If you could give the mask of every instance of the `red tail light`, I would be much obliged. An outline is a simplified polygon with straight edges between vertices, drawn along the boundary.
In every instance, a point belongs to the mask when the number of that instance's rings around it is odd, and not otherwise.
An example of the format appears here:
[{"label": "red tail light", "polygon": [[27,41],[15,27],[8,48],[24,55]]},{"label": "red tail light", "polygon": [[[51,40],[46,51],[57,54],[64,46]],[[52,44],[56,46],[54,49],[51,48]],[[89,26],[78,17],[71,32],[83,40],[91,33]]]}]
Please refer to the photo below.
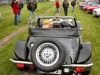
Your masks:
[{"label": "red tail light", "polygon": [[24,67],[25,69],[25,65],[23,64],[15,64],[17,68],[23,69]]},{"label": "red tail light", "polygon": [[80,67],[76,67],[75,70],[76,72],[81,73],[79,72],[83,72],[87,69],[86,68]]},{"label": "red tail light", "polygon": [[30,66],[30,70],[35,70],[34,66]]}]

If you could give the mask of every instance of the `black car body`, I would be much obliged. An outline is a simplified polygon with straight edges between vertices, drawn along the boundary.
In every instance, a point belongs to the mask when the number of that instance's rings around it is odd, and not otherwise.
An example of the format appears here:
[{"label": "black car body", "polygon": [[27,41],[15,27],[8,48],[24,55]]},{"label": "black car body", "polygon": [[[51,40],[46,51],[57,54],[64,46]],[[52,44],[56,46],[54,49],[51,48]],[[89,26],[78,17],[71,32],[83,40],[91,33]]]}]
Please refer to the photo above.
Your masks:
[{"label": "black car body", "polygon": [[[91,67],[93,64],[91,58],[92,52],[91,47],[91,43],[89,42],[82,42],[82,36],[81,32],[80,21],[76,21],[76,20],[74,17],[70,16],[43,16],[38,18],[37,27],[30,26],[29,29],[29,33],[28,37],[26,41],[20,40],[19,39],[15,46],[14,54],[13,58],[10,59],[10,61],[14,63],[18,69],[31,69],[35,68],[36,69],[38,73],[42,73],[57,74],[66,74],[75,75],[79,74],[84,75],[89,75],[90,71],[91,71]],[[40,19],[48,19],[53,22],[53,24],[54,28],[42,28],[43,22],[44,21]]]}]

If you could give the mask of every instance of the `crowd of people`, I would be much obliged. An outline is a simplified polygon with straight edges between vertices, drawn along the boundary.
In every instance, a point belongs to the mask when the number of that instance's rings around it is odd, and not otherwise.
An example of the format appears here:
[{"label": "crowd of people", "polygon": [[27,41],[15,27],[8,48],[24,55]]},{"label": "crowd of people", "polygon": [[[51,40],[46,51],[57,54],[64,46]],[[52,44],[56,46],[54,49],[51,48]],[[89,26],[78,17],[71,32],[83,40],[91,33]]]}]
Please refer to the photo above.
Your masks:
[{"label": "crowd of people", "polygon": [[[65,16],[69,15],[68,14],[69,3],[68,0],[64,0],[62,4],[64,11]],[[55,4],[56,8],[56,13],[59,13],[60,3],[58,0],[56,0]],[[71,3],[72,8],[72,12],[74,12],[74,8],[76,4],[76,0],[72,0]],[[78,0],[77,0],[77,4],[78,4]]]},{"label": "crowd of people", "polygon": [[[14,25],[16,25],[17,26],[19,22],[20,24],[22,21],[20,14],[21,14],[21,10],[24,6],[24,4],[18,0],[13,0],[11,4],[12,9],[15,16],[14,19]],[[32,15],[34,15],[35,20],[37,23],[37,17],[35,11],[37,9],[37,5],[36,0],[28,0],[27,6],[27,10],[28,9],[30,14],[29,18],[29,22],[28,22],[30,26],[32,23]],[[64,0],[62,4],[64,11],[65,16],[69,15],[68,14],[69,3],[68,0]],[[60,12],[59,8],[60,10],[60,6],[61,6],[59,1],[57,0],[56,0],[55,4],[56,8],[56,13],[59,13]],[[74,8],[76,4],[76,0],[72,0],[71,4],[72,6],[72,12],[74,12]]]},{"label": "crowd of people", "polygon": [[[15,16],[14,19],[14,25],[16,25],[17,26],[19,22],[20,24],[22,21],[20,14],[21,14],[21,10],[24,6],[24,4],[18,0],[13,0],[11,4],[12,9]],[[27,9],[28,9],[30,13],[29,19],[29,23],[31,26],[32,22],[32,13],[34,16],[36,22],[37,20],[36,14],[35,11],[36,7],[37,9],[37,4],[35,0],[29,0],[27,4]]]}]

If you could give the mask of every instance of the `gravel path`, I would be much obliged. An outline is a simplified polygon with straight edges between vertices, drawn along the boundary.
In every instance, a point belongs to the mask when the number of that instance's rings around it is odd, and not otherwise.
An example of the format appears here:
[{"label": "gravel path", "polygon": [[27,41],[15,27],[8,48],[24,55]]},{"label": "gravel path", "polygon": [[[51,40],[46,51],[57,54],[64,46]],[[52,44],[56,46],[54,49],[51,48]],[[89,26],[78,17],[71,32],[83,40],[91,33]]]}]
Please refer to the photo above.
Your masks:
[{"label": "gravel path", "polygon": [[8,42],[13,38],[17,36],[17,35],[21,33],[30,26],[28,24],[22,27],[16,31],[7,36],[1,40],[0,41],[0,48],[3,46],[5,46],[7,42]]}]

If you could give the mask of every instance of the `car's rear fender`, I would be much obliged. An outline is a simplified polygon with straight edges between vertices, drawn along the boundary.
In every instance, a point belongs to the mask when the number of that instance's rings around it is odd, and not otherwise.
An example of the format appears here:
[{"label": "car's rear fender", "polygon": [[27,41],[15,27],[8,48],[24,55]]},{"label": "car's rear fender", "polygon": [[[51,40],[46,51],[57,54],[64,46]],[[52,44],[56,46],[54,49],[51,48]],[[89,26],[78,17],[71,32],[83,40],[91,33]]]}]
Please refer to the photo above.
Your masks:
[{"label": "car's rear fender", "polygon": [[29,48],[29,53],[27,58],[29,58],[27,59],[31,61],[30,55],[32,48],[37,41],[45,37],[34,37],[30,36],[26,46],[27,46],[28,50]]},{"label": "car's rear fender", "polygon": [[77,63],[88,63],[86,62],[91,63],[91,53],[92,55],[91,47],[91,43],[90,42],[86,42],[82,44],[83,47],[80,52]]},{"label": "car's rear fender", "polygon": [[15,46],[14,55],[13,59],[18,60],[16,59],[25,60],[26,58],[26,48],[25,44],[26,46],[26,41],[20,40],[18,40]]}]

